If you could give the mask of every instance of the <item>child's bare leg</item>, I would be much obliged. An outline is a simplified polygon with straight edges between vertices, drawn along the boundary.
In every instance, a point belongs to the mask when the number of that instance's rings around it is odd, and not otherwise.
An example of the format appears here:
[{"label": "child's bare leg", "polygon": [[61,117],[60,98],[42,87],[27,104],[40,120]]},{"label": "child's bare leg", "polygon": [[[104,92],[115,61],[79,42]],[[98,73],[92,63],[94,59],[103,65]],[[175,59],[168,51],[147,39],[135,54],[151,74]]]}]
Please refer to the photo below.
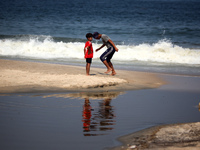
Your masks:
[{"label": "child's bare leg", "polygon": [[87,63],[86,66],[86,75],[91,75],[89,74],[90,70],[90,63]]},{"label": "child's bare leg", "polygon": [[105,59],[103,62],[106,67],[107,67],[107,71],[104,73],[110,73],[108,72],[112,71],[112,69],[109,65]]},{"label": "child's bare leg", "polygon": [[112,74],[110,75],[116,75],[116,73],[112,63],[110,62],[108,63],[109,65],[112,69]]}]

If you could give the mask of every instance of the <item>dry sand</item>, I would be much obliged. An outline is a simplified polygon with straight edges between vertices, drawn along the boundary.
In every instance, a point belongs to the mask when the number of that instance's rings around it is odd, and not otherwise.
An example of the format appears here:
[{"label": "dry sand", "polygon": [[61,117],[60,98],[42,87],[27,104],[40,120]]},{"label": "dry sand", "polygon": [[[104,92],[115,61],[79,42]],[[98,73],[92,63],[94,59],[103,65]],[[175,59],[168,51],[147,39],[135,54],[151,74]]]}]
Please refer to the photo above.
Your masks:
[{"label": "dry sand", "polygon": [[108,75],[103,73],[106,69],[95,68],[91,67],[91,76],[85,76],[85,67],[72,66],[55,64],[41,63],[20,61],[8,60],[0,59],[0,93],[10,93],[33,92],[54,92],[77,91],[99,91],[126,90],[137,89],[152,88],[156,88],[164,84],[164,83],[156,74],[150,73],[135,72],[118,70],[117,71],[118,74],[115,76]]}]

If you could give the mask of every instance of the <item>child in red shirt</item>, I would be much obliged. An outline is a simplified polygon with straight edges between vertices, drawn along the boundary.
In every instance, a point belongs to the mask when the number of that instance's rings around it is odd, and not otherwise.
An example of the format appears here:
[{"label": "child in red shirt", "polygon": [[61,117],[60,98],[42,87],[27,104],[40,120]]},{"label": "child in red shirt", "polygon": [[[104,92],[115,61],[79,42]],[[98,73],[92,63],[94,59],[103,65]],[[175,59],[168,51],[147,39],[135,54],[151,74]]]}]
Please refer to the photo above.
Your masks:
[{"label": "child in red shirt", "polygon": [[91,41],[93,40],[93,34],[91,33],[87,33],[86,36],[87,40],[88,40],[85,44],[84,51],[84,55],[86,56],[84,56],[86,60],[86,75],[91,75],[89,74],[90,70],[90,67],[92,62],[93,54],[93,49]]}]

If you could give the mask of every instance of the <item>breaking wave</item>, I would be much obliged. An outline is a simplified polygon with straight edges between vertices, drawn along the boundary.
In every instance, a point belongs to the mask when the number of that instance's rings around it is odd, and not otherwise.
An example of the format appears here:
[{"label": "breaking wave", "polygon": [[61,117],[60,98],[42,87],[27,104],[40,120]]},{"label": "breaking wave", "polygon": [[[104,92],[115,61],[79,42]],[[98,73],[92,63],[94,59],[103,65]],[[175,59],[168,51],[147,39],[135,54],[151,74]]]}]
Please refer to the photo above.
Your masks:
[{"label": "breaking wave", "polygon": [[[83,55],[84,40],[73,39],[67,39],[63,40],[64,38],[57,41],[50,36],[23,36],[15,38],[17,37],[11,38],[5,37],[0,39],[0,57],[22,58],[31,59],[57,60],[63,60],[61,61],[70,60],[79,60],[84,58]],[[119,52],[114,55],[113,59],[121,63],[125,63],[137,61],[146,62],[153,62],[171,64],[183,64],[194,65],[192,64],[199,65],[200,63],[200,49],[195,49],[185,48],[175,45],[171,42],[167,40],[161,40],[156,43],[152,44],[126,45],[117,45]],[[105,49],[98,52],[94,52],[94,59],[98,59]],[[101,46],[101,44],[95,43],[97,41],[93,41],[93,50]]]}]

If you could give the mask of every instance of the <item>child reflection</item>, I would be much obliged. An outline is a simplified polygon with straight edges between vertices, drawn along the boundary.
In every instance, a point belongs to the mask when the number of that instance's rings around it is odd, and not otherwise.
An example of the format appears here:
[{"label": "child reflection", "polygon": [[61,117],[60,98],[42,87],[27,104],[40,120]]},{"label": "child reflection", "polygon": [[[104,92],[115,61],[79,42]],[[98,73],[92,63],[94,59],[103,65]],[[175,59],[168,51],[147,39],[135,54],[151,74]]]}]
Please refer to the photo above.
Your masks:
[{"label": "child reflection", "polygon": [[112,119],[115,117],[112,107],[113,106],[110,106],[111,99],[109,98],[105,99],[104,101],[100,102],[100,104],[99,113],[95,115],[99,115],[95,117],[97,117],[97,120],[99,120],[100,127],[99,129],[103,131],[110,130],[111,130],[114,128],[111,126],[115,124],[115,120]]},{"label": "child reflection", "polygon": [[[113,128],[114,123],[115,125],[115,120],[112,119],[115,117],[114,112],[112,108],[112,106],[110,106],[111,99],[109,98],[105,99],[99,103],[99,108],[97,112],[92,115],[91,111],[93,110],[91,106],[88,98],[86,98],[83,107],[83,128],[84,136],[93,136],[102,135],[106,134],[106,131],[114,129]],[[88,133],[85,133],[86,132]]]},{"label": "child reflection", "polygon": [[90,124],[91,120],[90,120],[92,115],[91,114],[92,107],[90,105],[89,99],[87,98],[85,98],[85,102],[83,106],[83,121],[82,119],[83,123],[83,126],[84,132],[89,132],[90,130]]}]

